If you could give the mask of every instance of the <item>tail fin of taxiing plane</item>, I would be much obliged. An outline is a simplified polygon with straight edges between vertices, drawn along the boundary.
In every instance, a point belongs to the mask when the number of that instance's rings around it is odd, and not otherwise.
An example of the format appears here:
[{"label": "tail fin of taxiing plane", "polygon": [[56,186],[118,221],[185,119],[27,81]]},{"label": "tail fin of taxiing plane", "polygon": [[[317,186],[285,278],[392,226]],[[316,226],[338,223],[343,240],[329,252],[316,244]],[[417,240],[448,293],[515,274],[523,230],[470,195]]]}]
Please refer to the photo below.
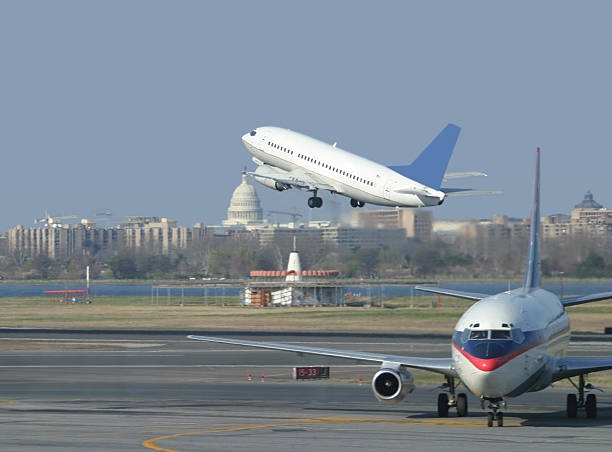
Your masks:
[{"label": "tail fin of taxiing plane", "polygon": [[409,165],[389,166],[389,168],[402,175],[434,189],[439,190],[461,129],[457,126],[453,124],[448,124],[419,156]]},{"label": "tail fin of taxiing plane", "polygon": [[536,148],[536,162],[533,189],[533,194],[530,229],[530,238],[528,258],[524,284],[523,288],[525,293],[529,292],[532,289],[540,287],[540,244],[541,240],[540,217],[540,148]]}]

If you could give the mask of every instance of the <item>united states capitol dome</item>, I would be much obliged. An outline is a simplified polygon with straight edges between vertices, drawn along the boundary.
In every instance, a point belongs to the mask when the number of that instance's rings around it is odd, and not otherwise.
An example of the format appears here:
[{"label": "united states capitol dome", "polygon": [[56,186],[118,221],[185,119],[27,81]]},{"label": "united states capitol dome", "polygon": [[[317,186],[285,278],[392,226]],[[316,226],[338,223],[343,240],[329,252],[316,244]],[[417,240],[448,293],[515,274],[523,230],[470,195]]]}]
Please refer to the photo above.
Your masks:
[{"label": "united states capitol dome", "polygon": [[263,223],[263,211],[261,207],[260,202],[254,187],[248,183],[247,177],[246,173],[242,173],[242,183],[234,190],[230,203],[227,220],[222,221],[224,225],[246,225]]}]

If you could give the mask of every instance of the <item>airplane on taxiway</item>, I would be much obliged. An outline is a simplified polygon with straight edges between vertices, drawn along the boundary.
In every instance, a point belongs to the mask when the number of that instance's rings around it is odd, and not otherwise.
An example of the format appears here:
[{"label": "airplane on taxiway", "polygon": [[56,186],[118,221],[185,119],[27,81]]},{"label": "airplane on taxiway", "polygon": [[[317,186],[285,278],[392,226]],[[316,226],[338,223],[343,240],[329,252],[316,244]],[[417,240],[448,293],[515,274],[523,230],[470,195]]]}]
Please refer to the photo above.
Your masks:
[{"label": "airplane on taxiway", "polygon": [[244,135],[242,141],[258,166],[254,172],[246,173],[265,186],[280,191],[286,190],[294,187],[311,191],[314,195],[308,199],[308,207],[320,208],[324,202],[317,194],[318,190],[325,190],[349,197],[351,207],[362,207],[367,203],[384,206],[403,207],[423,207],[441,205],[448,195],[485,194],[501,194],[497,191],[482,191],[453,188],[442,188],[441,184],[446,180],[472,176],[487,176],[481,172],[445,173],[461,129],[456,125],[448,124],[423,152],[409,165],[385,166],[338,148],[335,143],[331,145],[291,130],[274,127],[259,127]]},{"label": "airplane on taxiway", "polygon": [[[587,418],[594,418],[597,414],[596,396],[590,392],[594,387],[584,382],[587,374],[612,368],[612,358],[567,358],[567,352],[571,328],[565,307],[612,298],[612,292],[558,299],[553,293],[540,289],[540,149],[536,153],[536,160],[528,260],[523,287],[494,295],[488,295],[434,287],[416,287],[418,290],[477,301],[461,317],[454,328],[450,358],[424,358],[261,342],[190,335],[191,339],[342,358],[381,363],[381,367],[373,377],[371,386],[376,398],[383,402],[398,402],[414,389],[413,378],[407,368],[415,368],[442,374],[445,378],[437,405],[438,416],[447,418],[450,407],[455,407],[459,417],[468,415],[467,397],[465,393],[456,394],[456,390],[461,383],[481,400],[481,408],[488,404],[488,427],[496,421],[498,426],[503,426],[503,410],[506,406],[506,400],[528,392],[539,391],[562,379],[569,379],[578,392],[567,395],[567,417],[575,418],[579,408],[585,408]],[[575,384],[571,377],[579,377]]]}]

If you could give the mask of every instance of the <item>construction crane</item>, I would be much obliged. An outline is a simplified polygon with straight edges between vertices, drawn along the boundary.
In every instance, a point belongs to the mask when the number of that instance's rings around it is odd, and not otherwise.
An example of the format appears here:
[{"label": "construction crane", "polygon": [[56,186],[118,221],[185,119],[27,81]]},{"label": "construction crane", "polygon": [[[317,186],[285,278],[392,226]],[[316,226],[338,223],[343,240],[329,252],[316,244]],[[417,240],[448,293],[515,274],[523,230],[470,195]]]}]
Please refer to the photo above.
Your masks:
[{"label": "construction crane", "polygon": [[278,211],[272,210],[268,211],[268,217],[272,214],[285,215],[291,216],[292,218],[292,222],[295,223],[297,219],[298,218],[303,217],[303,215],[299,213],[294,209],[293,212]]}]

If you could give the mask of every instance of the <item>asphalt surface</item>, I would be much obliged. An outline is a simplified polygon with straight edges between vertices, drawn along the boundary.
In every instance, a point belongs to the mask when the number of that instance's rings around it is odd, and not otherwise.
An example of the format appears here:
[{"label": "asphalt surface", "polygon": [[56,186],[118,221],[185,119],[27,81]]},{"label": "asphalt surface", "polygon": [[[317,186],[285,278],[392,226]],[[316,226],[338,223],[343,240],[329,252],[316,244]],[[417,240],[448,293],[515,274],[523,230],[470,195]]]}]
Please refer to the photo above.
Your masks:
[{"label": "asphalt surface", "polygon": [[[381,404],[374,399],[368,382],[377,367],[348,360],[302,357],[292,353],[247,349],[234,346],[189,341],[180,333],[112,332],[0,330],[1,351],[19,346],[22,350],[0,352],[0,449],[13,451],[40,450],[51,451],[88,450],[273,451],[300,450],[471,450],[484,447],[497,450],[609,450],[612,439],[612,393],[598,393],[598,418],[590,421],[581,412],[576,420],[567,420],[565,413],[566,388],[552,388],[510,400],[505,411],[505,428],[486,428],[485,414],[474,397],[469,397],[470,417],[437,419],[435,411],[437,392],[432,386],[420,386],[400,404]],[[414,335],[253,335],[233,337],[420,356],[444,357],[450,354],[449,340],[444,337],[421,337]],[[578,338],[570,350],[572,356],[612,356],[612,344],[595,336]],[[330,381],[296,382],[290,378],[293,365],[331,365]]]}]

